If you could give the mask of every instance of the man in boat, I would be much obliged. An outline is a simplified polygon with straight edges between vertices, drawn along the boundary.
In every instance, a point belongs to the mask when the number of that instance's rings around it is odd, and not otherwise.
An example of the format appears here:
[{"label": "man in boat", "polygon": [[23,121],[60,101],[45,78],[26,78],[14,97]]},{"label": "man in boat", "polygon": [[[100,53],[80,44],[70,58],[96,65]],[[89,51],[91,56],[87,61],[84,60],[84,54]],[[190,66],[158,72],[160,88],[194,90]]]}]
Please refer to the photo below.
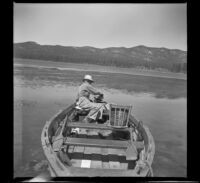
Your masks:
[{"label": "man in boat", "polygon": [[103,93],[102,93],[92,86],[92,84],[94,81],[91,75],[85,75],[83,79],[83,83],[79,86],[78,93],[77,101],[77,105],[84,110],[88,110],[89,112],[89,113],[83,121],[87,123],[90,122],[96,121],[98,117],[98,119],[102,119],[102,116],[103,110],[107,110],[109,109],[109,105],[104,103],[95,103],[91,100],[90,96],[93,95],[103,95]]}]

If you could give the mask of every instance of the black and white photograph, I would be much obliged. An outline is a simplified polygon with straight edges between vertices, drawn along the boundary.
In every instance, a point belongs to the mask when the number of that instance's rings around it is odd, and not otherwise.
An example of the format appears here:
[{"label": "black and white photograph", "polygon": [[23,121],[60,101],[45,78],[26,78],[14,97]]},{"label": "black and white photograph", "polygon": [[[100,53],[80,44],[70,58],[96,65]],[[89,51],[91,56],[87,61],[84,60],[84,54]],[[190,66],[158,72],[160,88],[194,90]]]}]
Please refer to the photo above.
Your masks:
[{"label": "black and white photograph", "polygon": [[34,180],[44,181],[57,177],[176,177],[187,178],[187,3],[94,3],[13,3],[13,71],[14,111],[13,130],[14,178],[30,177]]}]

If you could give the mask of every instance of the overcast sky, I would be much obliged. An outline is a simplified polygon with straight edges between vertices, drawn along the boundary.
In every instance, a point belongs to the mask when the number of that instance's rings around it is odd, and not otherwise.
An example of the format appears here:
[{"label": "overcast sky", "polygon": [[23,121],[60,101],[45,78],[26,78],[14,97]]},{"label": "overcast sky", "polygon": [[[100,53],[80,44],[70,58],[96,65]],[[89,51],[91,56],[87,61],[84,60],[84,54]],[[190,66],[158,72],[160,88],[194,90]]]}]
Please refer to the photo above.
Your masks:
[{"label": "overcast sky", "polygon": [[24,4],[14,3],[14,42],[34,41],[40,44],[71,46],[93,46],[98,48],[113,47],[131,47],[139,45],[143,45],[153,47],[163,47],[175,49],[187,50],[187,27],[186,4],[96,4]]}]

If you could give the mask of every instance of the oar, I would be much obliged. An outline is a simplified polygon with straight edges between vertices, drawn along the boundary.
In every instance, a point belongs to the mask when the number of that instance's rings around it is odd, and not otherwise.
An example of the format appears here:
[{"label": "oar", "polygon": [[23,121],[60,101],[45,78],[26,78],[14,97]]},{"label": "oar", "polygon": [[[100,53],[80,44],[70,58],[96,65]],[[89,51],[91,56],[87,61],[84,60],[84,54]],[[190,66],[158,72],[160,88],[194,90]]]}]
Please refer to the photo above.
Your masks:
[{"label": "oar", "polygon": [[68,118],[68,115],[66,115],[66,116],[63,121],[64,121],[63,126],[62,124],[62,128],[58,136],[56,136],[53,143],[53,147],[54,151],[59,151],[61,146],[62,146],[63,142],[63,138],[64,138],[62,133],[63,131]]}]

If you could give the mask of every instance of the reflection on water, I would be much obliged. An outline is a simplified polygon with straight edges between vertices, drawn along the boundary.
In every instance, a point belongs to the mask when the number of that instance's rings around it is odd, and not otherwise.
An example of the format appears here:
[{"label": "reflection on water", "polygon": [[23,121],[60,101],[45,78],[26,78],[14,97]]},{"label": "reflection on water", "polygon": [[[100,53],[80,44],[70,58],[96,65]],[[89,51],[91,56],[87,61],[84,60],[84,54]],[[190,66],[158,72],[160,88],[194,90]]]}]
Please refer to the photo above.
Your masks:
[{"label": "reflection on water", "polygon": [[[73,86],[73,83],[59,84],[46,82],[42,85],[34,81],[23,80],[23,78],[14,77],[14,108],[15,114],[14,122],[15,124],[14,129],[15,147],[14,145],[15,161],[15,176],[35,176],[39,173],[46,170],[46,161],[42,149],[40,139],[42,128],[47,120],[48,120],[57,112],[61,109],[71,104],[76,99],[77,86]],[[124,104],[131,104],[133,107],[132,114],[138,119],[143,121],[149,128],[154,138],[156,146],[156,152],[153,164],[154,176],[186,177],[186,116],[186,98],[172,99],[159,99],[154,97],[150,94],[140,93],[129,93],[114,89],[103,88],[102,91],[105,95],[105,100],[111,103]]]}]

